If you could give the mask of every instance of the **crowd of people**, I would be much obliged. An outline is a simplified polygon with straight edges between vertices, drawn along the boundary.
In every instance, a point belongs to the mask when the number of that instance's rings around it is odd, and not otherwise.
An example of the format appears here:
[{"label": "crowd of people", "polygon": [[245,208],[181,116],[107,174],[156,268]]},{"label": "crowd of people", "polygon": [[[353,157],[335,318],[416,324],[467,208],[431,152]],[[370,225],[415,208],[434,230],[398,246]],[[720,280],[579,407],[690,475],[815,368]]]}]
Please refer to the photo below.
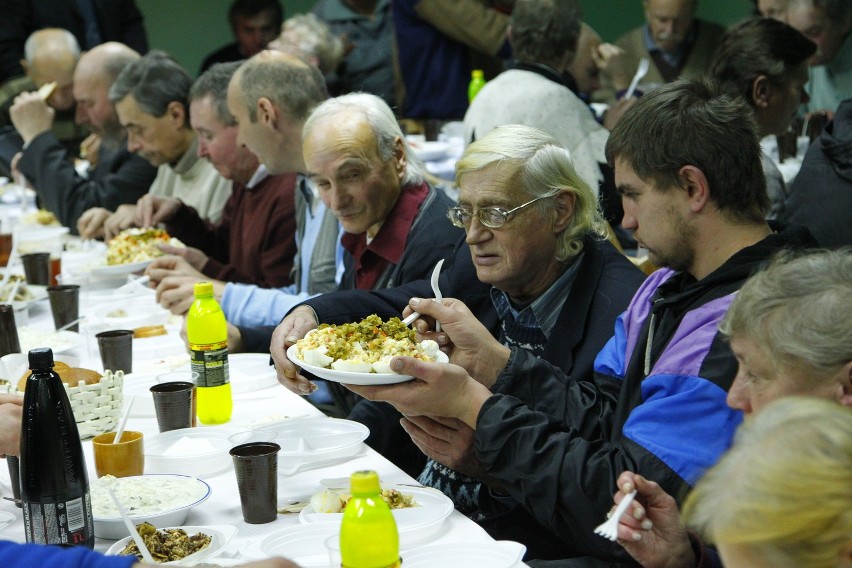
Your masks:
[{"label": "crowd of people", "polygon": [[[642,0],[645,22],[608,44],[584,21],[578,0],[318,0],[310,13],[287,18],[278,0],[234,0],[228,15],[235,41],[208,55],[196,80],[168,53],[149,48],[135,3],[13,1],[0,27],[0,123],[17,131],[23,146],[8,166],[35,190],[39,204],[80,237],[109,240],[127,227],[161,226],[187,246],[169,247],[146,269],[158,303],[177,315],[187,313],[196,281],[209,280],[229,322],[229,350],[270,353],[281,384],[328,412],[369,426],[368,444],[425,485],[437,488],[494,538],[523,542],[533,566],[758,567],[852,567],[852,326],[852,27],[852,5],[846,0],[757,0],[755,17],[728,27],[696,17],[698,0]],[[418,337],[435,340],[449,356],[448,365],[397,356],[391,367],[415,380],[390,386],[345,386],[313,379],[287,358],[286,349],[319,325],[414,312]],[[465,146],[450,190],[430,175],[405,136],[408,126],[462,120]],[[796,121],[816,116],[830,120],[811,145],[793,182],[788,184],[761,140],[785,134]],[[133,560],[0,541],[0,565],[125,566]],[[17,454],[21,400],[3,395],[0,399],[0,454]],[[633,490],[637,493],[611,542],[593,530]],[[466,86],[475,67],[491,79],[470,102]],[[440,260],[443,301],[433,300],[429,275]],[[655,271],[638,269],[630,247],[643,250]],[[246,566],[292,566],[280,558]]]}]

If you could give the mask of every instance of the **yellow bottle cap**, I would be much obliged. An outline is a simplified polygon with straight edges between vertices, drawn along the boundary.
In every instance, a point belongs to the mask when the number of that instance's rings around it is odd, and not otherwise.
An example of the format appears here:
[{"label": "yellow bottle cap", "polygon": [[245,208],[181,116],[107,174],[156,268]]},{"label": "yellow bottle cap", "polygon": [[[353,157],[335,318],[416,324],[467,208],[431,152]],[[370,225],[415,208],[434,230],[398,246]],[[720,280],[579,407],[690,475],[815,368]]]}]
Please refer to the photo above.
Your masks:
[{"label": "yellow bottle cap", "polygon": [[351,488],[351,494],[356,495],[375,494],[381,492],[378,474],[374,471],[370,470],[356,471],[351,476],[350,480]]},{"label": "yellow bottle cap", "polygon": [[194,293],[195,297],[209,296],[213,296],[213,286],[211,282],[207,281],[203,281],[195,283],[194,288]]},{"label": "yellow bottle cap", "polygon": [[475,78],[484,78],[484,74],[483,70],[479,69],[476,69],[472,70],[472,77]]}]

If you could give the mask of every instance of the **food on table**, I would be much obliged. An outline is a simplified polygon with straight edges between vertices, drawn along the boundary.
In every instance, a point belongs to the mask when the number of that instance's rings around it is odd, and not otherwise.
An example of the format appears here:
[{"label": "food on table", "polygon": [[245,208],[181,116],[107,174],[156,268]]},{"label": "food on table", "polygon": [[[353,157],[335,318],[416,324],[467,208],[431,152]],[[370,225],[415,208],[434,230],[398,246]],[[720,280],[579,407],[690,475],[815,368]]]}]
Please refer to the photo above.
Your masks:
[{"label": "food on table", "polygon": [[[213,538],[205,533],[200,532],[190,536],[185,530],[179,528],[159,530],[149,523],[144,522],[136,526],[138,531],[154,560],[161,563],[180,560],[209,546]],[[135,542],[132,539],[118,555],[134,555],[140,560],[144,560]]]},{"label": "food on table", "polygon": [[178,247],[185,246],[179,240],[171,237],[164,229],[154,228],[130,228],[121,232],[109,241],[106,256],[106,265],[118,265],[146,261],[164,255],[158,245],[168,245]]},{"label": "food on table", "polygon": [[77,335],[76,333],[67,331],[60,332],[43,330],[34,328],[28,326],[18,327],[18,335],[22,353],[28,353],[29,350],[39,347],[50,347],[55,353],[71,347],[74,343],[73,337]]},{"label": "food on table", "polygon": [[[62,382],[70,387],[76,387],[81,382],[88,384],[94,384],[100,381],[102,375],[96,371],[90,369],[75,367],[69,367],[66,363],[59,361],[55,361],[54,370],[59,375]],[[30,370],[28,368],[18,382],[18,389],[23,392],[26,386],[27,380],[30,374]]]},{"label": "food on table", "polygon": [[[326,489],[311,496],[310,505],[314,512],[321,513],[341,513],[351,498],[349,493],[337,491],[330,489]],[[391,510],[410,508],[419,506],[414,500],[413,495],[403,493],[394,489],[389,488],[381,490],[381,497],[387,504]]]},{"label": "food on table", "polygon": [[55,215],[50,211],[43,208],[27,214],[23,218],[23,223],[29,225],[56,226],[61,226]]},{"label": "food on table", "polygon": [[151,326],[144,326],[138,327],[133,329],[133,334],[134,338],[141,338],[159,336],[168,334],[166,328],[162,325],[153,325]]},{"label": "food on table", "polygon": [[190,477],[157,475],[116,478],[108,474],[94,481],[91,485],[92,510],[94,518],[119,518],[120,515],[106,488],[111,487],[130,516],[154,515],[193,504],[203,497],[208,490],[207,486],[198,480]]},{"label": "food on table", "polygon": [[117,309],[107,313],[106,316],[109,318],[124,318],[128,317],[128,313],[126,310],[122,309]]},{"label": "food on table", "polygon": [[10,300],[8,296],[12,292],[15,282],[19,281],[23,282],[19,286],[12,301],[28,301],[33,299],[34,297],[32,293],[24,282],[24,277],[20,275],[12,275],[7,279],[6,284],[0,287],[0,302],[7,302]]},{"label": "food on table", "polygon": [[335,325],[322,324],[296,343],[297,356],[307,364],[342,371],[369,373],[394,373],[390,368],[390,360],[396,356],[410,356],[429,362],[434,361],[439,349],[437,343],[431,340],[427,340],[417,343],[415,339],[415,331],[404,324],[396,316],[385,323],[374,313],[360,322]]}]

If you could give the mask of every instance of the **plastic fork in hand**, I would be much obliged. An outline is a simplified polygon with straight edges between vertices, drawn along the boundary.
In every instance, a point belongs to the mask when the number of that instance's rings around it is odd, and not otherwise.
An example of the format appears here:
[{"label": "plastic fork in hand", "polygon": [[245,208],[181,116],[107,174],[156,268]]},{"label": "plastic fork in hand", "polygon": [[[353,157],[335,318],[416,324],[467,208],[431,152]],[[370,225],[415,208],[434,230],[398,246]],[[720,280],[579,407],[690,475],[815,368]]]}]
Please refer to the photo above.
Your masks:
[{"label": "plastic fork in hand", "polygon": [[628,507],[632,502],[636,494],[635,490],[626,495],[619,504],[615,511],[609,519],[594,529],[595,533],[613,541],[617,540],[617,530],[619,520]]},{"label": "plastic fork in hand", "polygon": [[[431,284],[435,300],[438,302],[442,302],[442,295],[438,283],[441,269],[445,259],[440,259],[433,270],[431,277]],[[419,312],[413,312],[401,321],[405,325],[409,325],[419,318],[420,314]],[[440,331],[440,324],[436,321],[436,331]]]}]

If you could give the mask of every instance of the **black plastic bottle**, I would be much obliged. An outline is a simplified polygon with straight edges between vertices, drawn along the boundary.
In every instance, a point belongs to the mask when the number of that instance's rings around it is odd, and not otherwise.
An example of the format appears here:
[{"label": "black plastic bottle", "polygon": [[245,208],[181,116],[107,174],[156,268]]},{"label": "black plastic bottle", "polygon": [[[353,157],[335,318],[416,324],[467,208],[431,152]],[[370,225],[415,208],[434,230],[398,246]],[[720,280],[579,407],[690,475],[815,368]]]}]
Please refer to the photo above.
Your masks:
[{"label": "black plastic bottle", "polygon": [[21,492],[27,542],[45,544],[94,546],[94,529],[85,459],[74,416],[64,387],[59,376],[53,370],[54,363],[52,349],[40,348],[29,351],[29,364],[32,372],[27,380],[24,400],[20,458]]}]

